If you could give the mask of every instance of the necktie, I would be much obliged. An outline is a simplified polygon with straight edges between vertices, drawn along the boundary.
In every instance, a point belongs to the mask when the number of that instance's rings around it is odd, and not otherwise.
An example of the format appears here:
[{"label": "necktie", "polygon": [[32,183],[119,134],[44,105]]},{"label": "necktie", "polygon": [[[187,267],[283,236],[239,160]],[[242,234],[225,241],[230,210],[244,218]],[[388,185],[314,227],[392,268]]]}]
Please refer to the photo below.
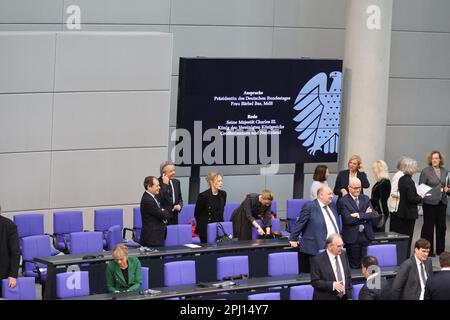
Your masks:
[{"label": "necktie", "polygon": [[322,207],[324,208],[328,216],[331,221],[335,231],[335,233],[339,234],[339,232],[337,226],[332,218],[331,213],[329,211],[327,206]]},{"label": "necktie", "polygon": [[425,286],[427,279],[426,273],[425,270],[424,264],[422,261],[420,264],[421,276],[424,287]]},{"label": "necktie", "polygon": [[[337,280],[343,284],[343,276],[338,259],[338,256],[335,257],[336,268]],[[342,292],[337,294],[339,295],[337,296],[342,297],[344,294],[344,292]]]},{"label": "necktie", "polygon": [[356,206],[358,207],[359,210],[359,200],[357,196],[355,199]]}]

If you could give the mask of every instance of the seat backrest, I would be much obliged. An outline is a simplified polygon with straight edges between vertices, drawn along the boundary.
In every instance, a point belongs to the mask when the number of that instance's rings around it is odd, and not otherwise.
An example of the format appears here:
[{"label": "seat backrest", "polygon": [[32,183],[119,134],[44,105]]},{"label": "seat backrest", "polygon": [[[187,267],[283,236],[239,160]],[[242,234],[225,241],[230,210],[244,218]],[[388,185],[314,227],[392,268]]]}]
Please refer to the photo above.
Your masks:
[{"label": "seat backrest", "polygon": [[301,211],[304,205],[310,201],[307,199],[288,199],[287,202],[286,207],[287,223],[288,231],[292,233],[294,229],[296,224],[297,217],[299,217]]},{"label": "seat backrest", "polygon": [[290,287],[289,299],[292,300],[312,300],[314,291],[314,288],[310,285],[300,285],[298,286],[294,286]]},{"label": "seat backrest", "polygon": [[148,289],[149,287],[149,268],[147,267],[141,267],[141,273],[142,277],[141,290],[143,291]]},{"label": "seat backrest", "polygon": [[61,234],[68,234],[72,232],[79,232],[83,231],[83,215],[82,211],[55,211],[53,214],[53,225],[54,233]]},{"label": "seat backrest", "polygon": [[275,213],[277,213],[277,202],[276,200],[272,200],[271,207],[271,211]]},{"label": "seat backrest", "polygon": [[69,272],[59,273],[56,276],[56,297],[60,299],[84,296],[88,296],[90,293],[89,280],[89,276],[88,271],[77,271],[73,272]]},{"label": "seat backrest", "polygon": [[[217,238],[217,233],[219,230],[219,236],[223,235],[221,230],[220,227],[218,231],[217,226],[218,223],[209,223],[207,226],[207,243],[215,243]],[[232,222],[228,221],[224,222],[220,222],[223,227],[223,228],[228,235],[233,235],[233,229]]]},{"label": "seat backrest", "polygon": [[136,236],[136,239],[140,239],[140,236],[142,228],[142,219],[140,207],[134,207],[133,210],[133,228],[135,232]]},{"label": "seat backrest", "polygon": [[396,244],[382,244],[378,245],[369,245],[367,249],[367,256],[374,256],[377,258],[380,268],[385,267],[390,267],[397,266],[397,249]]},{"label": "seat backrest", "polygon": [[230,277],[249,276],[249,267],[248,256],[227,256],[218,258],[217,259],[216,267],[217,271],[216,275],[218,280],[222,280],[225,278]]},{"label": "seat backrest", "polygon": [[[22,239],[22,256],[23,260],[28,260],[32,261],[35,257],[51,256],[51,248],[50,237],[47,235],[37,235],[33,236],[27,236]],[[34,270],[35,268],[34,264],[26,262],[24,267],[24,271]],[[46,268],[46,265],[42,264],[38,264],[40,268]]]},{"label": "seat backrest", "polygon": [[281,252],[279,253],[272,253],[268,255],[268,276],[287,275],[294,275],[299,273],[298,258],[298,252]]},{"label": "seat backrest", "polygon": [[231,221],[231,216],[235,209],[239,207],[240,203],[236,202],[228,202],[225,204],[224,211],[224,221]]},{"label": "seat backrest", "polygon": [[187,284],[196,284],[196,276],[195,261],[189,260],[184,261],[178,261],[166,263],[164,265],[164,286],[171,286]]},{"label": "seat backrest", "polygon": [[43,235],[44,233],[44,214],[35,213],[33,214],[19,214],[14,216],[13,220],[17,227],[19,238],[28,237],[26,236]]},{"label": "seat backrest", "polygon": [[363,286],[363,284],[354,284],[352,287],[352,299],[355,300],[359,300],[359,295],[360,291]]},{"label": "seat backrest", "polygon": [[98,253],[103,251],[103,232],[76,232],[74,233],[70,233],[69,239],[70,241],[70,254],[85,253]]},{"label": "seat backrest", "polygon": [[248,296],[248,300],[280,300],[280,292],[273,292],[271,293],[262,293],[250,295]]},{"label": "seat backrest", "polygon": [[182,208],[178,215],[178,224],[189,224],[189,221],[193,219],[194,217],[195,208],[195,204],[184,204]]},{"label": "seat backrest", "polygon": [[30,277],[18,277],[16,283],[16,288],[8,288],[8,279],[2,279],[2,298],[9,300],[36,300],[36,296],[35,279]]},{"label": "seat backrest", "polygon": [[180,224],[176,225],[168,225],[167,228],[167,235],[164,244],[166,246],[174,246],[187,244],[191,244],[192,242],[192,226],[189,224]]},{"label": "seat backrest", "polygon": [[120,226],[118,225],[114,225],[116,226],[113,226],[108,229],[107,244],[107,249],[108,251],[112,251],[116,245],[123,242],[122,234],[122,230]]},{"label": "seat backrest", "polygon": [[94,231],[107,231],[110,227],[115,225],[119,225],[123,228],[123,208],[111,208],[109,209],[96,209],[94,212]]}]

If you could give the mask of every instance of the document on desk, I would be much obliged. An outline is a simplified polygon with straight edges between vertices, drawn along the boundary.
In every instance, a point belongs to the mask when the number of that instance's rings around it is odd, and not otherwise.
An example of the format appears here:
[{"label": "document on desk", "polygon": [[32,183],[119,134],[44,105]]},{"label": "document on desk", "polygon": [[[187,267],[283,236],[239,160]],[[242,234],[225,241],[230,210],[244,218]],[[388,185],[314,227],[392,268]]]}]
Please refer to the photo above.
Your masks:
[{"label": "document on desk", "polygon": [[201,248],[201,246],[200,245],[192,244],[184,244],[184,246],[191,248]]},{"label": "document on desk", "polygon": [[422,196],[426,194],[433,188],[429,186],[422,183],[423,184],[417,185],[416,184],[416,188],[417,194],[418,194]]}]

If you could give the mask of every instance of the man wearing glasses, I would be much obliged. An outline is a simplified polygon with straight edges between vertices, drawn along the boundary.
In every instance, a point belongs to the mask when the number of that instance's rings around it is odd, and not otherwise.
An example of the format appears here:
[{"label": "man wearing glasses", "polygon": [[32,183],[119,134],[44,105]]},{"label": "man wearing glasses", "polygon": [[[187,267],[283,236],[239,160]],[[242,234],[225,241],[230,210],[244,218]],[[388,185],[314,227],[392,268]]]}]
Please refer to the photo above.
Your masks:
[{"label": "man wearing glasses", "polygon": [[374,239],[374,234],[372,226],[373,221],[378,217],[378,213],[372,208],[369,197],[367,195],[361,194],[361,181],[357,178],[351,178],[349,182],[349,194],[344,195],[338,203],[339,211],[343,219],[343,240],[346,245],[347,254],[351,269],[359,269],[361,266],[361,259],[366,255],[369,242]]}]

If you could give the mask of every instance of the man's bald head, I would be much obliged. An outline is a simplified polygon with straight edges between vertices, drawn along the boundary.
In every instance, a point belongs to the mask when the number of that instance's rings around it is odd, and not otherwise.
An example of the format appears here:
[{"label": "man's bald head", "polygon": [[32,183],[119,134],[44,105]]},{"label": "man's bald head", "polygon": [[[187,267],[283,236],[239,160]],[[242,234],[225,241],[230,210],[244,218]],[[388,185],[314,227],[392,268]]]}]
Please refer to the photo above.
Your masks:
[{"label": "man's bald head", "polygon": [[322,186],[324,187],[319,188],[317,192],[317,197],[319,201],[325,205],[329,205],[332,201],[333,197],[333,193],[331,189],[327,186]]}]

